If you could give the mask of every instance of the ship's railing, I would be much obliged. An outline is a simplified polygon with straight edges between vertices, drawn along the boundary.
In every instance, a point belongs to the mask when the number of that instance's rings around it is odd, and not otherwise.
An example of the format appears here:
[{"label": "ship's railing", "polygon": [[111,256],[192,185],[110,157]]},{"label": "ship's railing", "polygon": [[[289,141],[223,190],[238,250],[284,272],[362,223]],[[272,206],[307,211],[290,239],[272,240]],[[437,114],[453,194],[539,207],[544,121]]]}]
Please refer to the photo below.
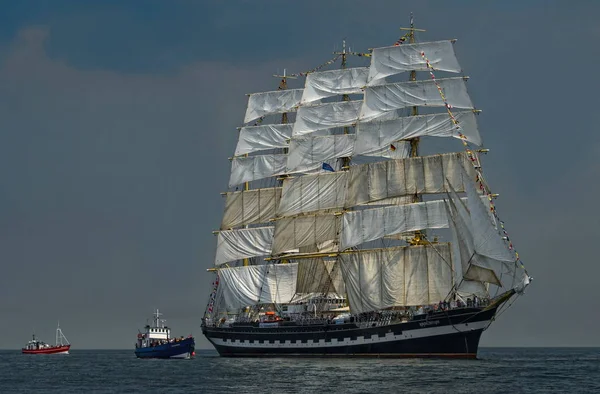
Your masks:
[{"label": "ship's railing", "polygon": [[[291,314],[283,320],[277,321],[285,325],[286,322],[290,322],[296,325],[306,326],[311,325],[320,325],[342,323],[353,323],[362,328],[382,326],[415,320],[424,319],[429,314],[441,311],[455,310],[464,308],[479,307],[484,307],[490,304],[488,299],[479,299],[471,301],[470,298],[466,303],[460,302],[442,302],[432,305],[426,305],[418,307],[410,307],[404,310],[388,310],[367,312],[348,315],[341,319],[332,314],[328,315],[324,313],[320,316],[315,316],[309,312],[295,314]],[[203,319],[203,324],[208,327],[229,327],[233,324],[241,324],[258,325],[259,319],[243,314],[234,318],[224,319]]]}]

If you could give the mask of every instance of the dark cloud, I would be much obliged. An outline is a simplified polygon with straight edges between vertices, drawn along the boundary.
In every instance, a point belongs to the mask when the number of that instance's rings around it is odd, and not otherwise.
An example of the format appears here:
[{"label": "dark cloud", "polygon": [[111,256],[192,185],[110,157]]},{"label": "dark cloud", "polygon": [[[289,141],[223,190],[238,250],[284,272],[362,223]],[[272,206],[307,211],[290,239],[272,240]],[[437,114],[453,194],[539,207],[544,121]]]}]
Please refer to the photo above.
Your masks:
[{"label": "dark cloud", "polygon": [[3,272],[0,278],[1,348],[18,348],[33,329],[49,341],[58,318],[68,337],[79,348],[126,348],[155,306],[161,308],[177,332],[200,334],[199,325],[208,295],[211,276],[205,270],[213,264],[215,241],[210,231],[218,227],[223,206],[219,193],[226,188],[236,132],[243,118],[246,93],[277,88],[274,72],[307,70],[329,59],[344,37],[357,50],[394,43],[413,10],[417,24],[428,29],[419,39],[459,38],[456,47],[474,102],[484,110],[478,121],[490,154],[485,158],[485,170],[492,188],[501,194],[497,206],[514,243],[535,280],[526,294],[485,332],[482,345],[530,346],[599,345],[593,328],[599,320],[592,312],[600,307],[593,291],[599,272],[594,244],[598,231],[595,197],[600,191],[598,185],[600,140],[593,126],[599,122],[595,89],[599,82],[592,66],[599,58],[596,2],[505,2],[492,4],[421,2],[411,10],[396,2],[302,2],[282,6],[280,2],[206,3],[182,2],[104,2],[93,7],[80,2],[58,1],[42,8],[13,6],[6,11],[12,21],[0,29],[0,141],[0,245]]}]

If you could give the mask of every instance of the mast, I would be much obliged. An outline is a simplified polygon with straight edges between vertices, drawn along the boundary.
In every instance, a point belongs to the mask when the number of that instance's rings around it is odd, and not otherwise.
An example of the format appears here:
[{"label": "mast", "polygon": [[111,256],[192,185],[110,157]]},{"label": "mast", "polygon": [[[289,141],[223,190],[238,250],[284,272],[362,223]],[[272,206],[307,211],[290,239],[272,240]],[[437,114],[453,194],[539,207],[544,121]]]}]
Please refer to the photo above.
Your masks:
[{"label": "mast", "polygon": [[61,330],[59,322],[58,323],[56,333],[56,346],[63,346],[66,344],[63,342],[63,338],[66,343],[69,344],[69,342],[68,340]]},{"label": "mast", "polygon": [[[415,42],[415,31],[423,32],[427,31],[423,29],[418,29],[414,27],[414,18],[411,12],[410,21],[410,28],[405,28],[401,27],[400,30],[408,30],[409,43],[414,44]],[[418,147],[420,138],[416,137],[409,140],[411,145],[411,152],[409,156],[414,157],[418,156]],[[412,81],[416,81],[416,70],[411,70],[409,80]],[[413,105],[412,110],[412,116],[418,115],[418,107]]]},{"label": "mast", "polygon": [[[341,69],[346,69],[347,65],[347,60],[346,43],[344,39],[343,41],[343,45],[342,50],[343,51],[339,52],[334,51],[333,54],[342,56],[341,57]],[[350,157],[343,157],[342,160],[342,168],[347,168],[350,164]],[[344,94],[343,96],[342,94],[342,101],[349,101],[349,96],[348,94]],[[349,127],[344,127],[343,129],[343,133],[345,134],[349,134]]]},{"label": "mast", "polygon": [[155,320],[155,325],[156,327],[160,327],[160,316],[163,314],[159,313],[159,312],[158,308],[154,314]]},{"label": "mast", "polygon": [[[400,28],[400,30],[408,30],[409,44],[415,44],[415,31],[424,32],[427,30],[414,28],[414,19],[413,14],[411,11],[410,20],[410,28]],[[425,230],[421,231],[415,231],[413,238],[408,241],[410,245],[419,245],[428,243],[425,238]],[[419,156],[418,151],[420,137],[416,137],[408,140],[410,144],[410,157],[415,157]],[[410,81],[416,81],[416,70],[411,70],[409,78]],[[411,112],[411,116],[418,116],[418,107],[413,105]],[[422,197],[415,193],[413,202],[418,202],[422,201]]]},{"label": "mast", "polygon": [[[278,90],[286,90],[287,88],[287,79],[296,79],[296,77],[286,75],[286,69],[284,69],[284,71],[283,75],[279,75],[275,74],[272,77],[281,78],[280,84],[279,85]],[[287,124],[288,122],[288,114],[289,113],[285,112],[282,114],[281,123],[283,124]],[[288,148],[284,148],[284,153],[288,152]]]}]

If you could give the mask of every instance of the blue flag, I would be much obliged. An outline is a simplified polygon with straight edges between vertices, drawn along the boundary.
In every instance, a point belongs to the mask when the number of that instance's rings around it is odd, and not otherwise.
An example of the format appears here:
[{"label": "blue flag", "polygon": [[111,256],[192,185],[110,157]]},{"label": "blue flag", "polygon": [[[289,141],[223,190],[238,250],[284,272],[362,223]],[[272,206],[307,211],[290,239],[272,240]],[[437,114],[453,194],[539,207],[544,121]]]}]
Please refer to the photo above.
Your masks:
[{"label": "blue flag", "polygon": [[322,165],[322,169],[328,171],[335,172],[335,170],[327,163],[323,163]]}]

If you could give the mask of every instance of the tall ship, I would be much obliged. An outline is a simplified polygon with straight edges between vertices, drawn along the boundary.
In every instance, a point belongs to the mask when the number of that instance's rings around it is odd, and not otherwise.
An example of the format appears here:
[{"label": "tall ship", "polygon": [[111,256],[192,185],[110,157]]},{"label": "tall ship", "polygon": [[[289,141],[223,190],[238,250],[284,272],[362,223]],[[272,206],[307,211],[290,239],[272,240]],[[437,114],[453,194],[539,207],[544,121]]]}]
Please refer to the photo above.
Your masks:
[{"label": "tall ship", "polygon": [[56,334],[55,345],[51,345],[44,342],[36,338],[35,334],[32,334],[32,338],[25,346],[22,350],[22,354],[68,354],[71,346],[69,342],[63,333],[61,329],[59,324],[57,325]]},{"label": "tall ship", "polygon": [[135,354],[137,358],[182,358],[189,359],[195,356],[195,343],[194,339],[190,334],[187,338],[171,336],[171,328],[165,325],[166,320],[160,318],[161,314],[158,309],[154,312],[152,324],[147,324],[144,328],[144,332],[138,332],[137,339],[135,346]]},{"label": "tall ship", "polygon": [[[472,102],[454,49],[456,39],[417,43],[416,34],[425,31],[414,27],[412,16],[410,25],[393,45],[353,53],[344,43],[333,58],[307,72],[278,75],[279,89],[251,94],[233,158],[223,218],[218,231],[213,286],[202,322],[202,332],[222,356],[339,356],[476,358],[481,335],[499,314],[523,294],[531,279],[511,241],[495,206],[498,195],[492,192],[483,174],[481,156],[486,153],[476,120],[480,112]],[[364,64],[348,68],[350,56]]]}]

